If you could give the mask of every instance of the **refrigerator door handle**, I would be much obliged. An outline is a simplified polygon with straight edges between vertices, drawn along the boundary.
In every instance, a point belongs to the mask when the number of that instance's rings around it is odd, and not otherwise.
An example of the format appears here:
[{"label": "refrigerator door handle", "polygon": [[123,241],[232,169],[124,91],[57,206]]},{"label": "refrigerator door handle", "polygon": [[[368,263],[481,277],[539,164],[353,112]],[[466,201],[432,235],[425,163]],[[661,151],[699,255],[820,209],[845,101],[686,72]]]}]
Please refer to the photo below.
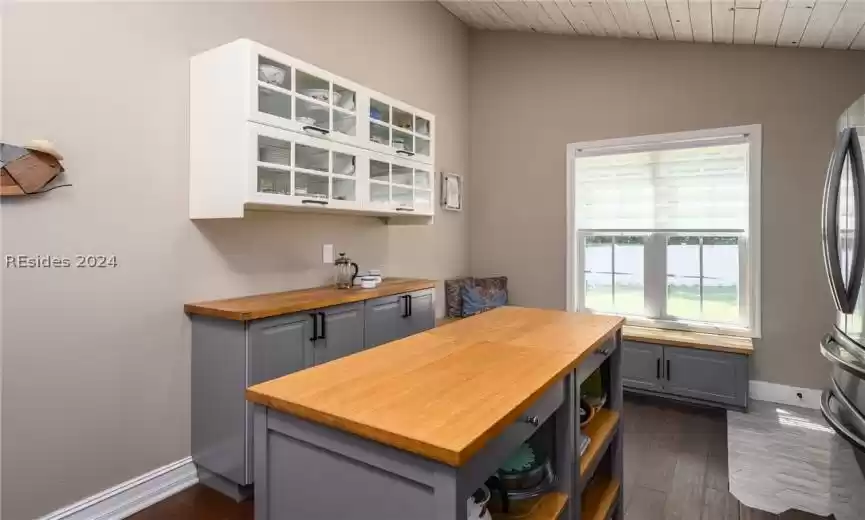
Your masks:
[{"label": "refrigerator door handle", "polygon": [[857,363],[857,359],[843,343],[837,341],[832,335],[826,334],[820,344],[821,354],[832,363],[837,365],[854,376],[865,379],[865,360],[861,363]]},{"label": "refrigerator door handle", "polygon": [[854,126],[849,129],[848,153],[852,176],[852,188],[854,192],[854,201],[856,224],[856,229],[853,235],[854,240],[853,247],[853,257],[851,265],[851,271],[848,279],[847,296],[849,304],[849,313],[853,313],[863,284],[863,273],[865,273],[865,252],[863,248],[865,244],[862,237],[865,226],[865,197],[862,192],[865,188],[865,163],[863,163],[863,155],[857,130]]},{"label": "refrigerator door handle", "polygon": [[832,295],[837,309],[844,314],[850,314],[858,297],[863,265],[863,255],[860,254],[861,244],[857,233],[854,234],[854,260],[849,278],[849,287],[844,286],[838,239],[839,233],[838,208],[841,178],[846,157],[850,154],[853,185],[852,186],[857,219],[856,226],[862,226],[861,217],[863,210],[859,192],[862,178],[861,149],[856,138],[855,144],[851,144],[851,137],[856,135],[855,129],[849,128],[843,131],[832,155],[827,173],[823,196],[822,235],[824,263]]},{"label": "refrigerator door handle", "polygon": [[821,411],[824,417],[831,427],[842,437],[859,450],[865,451],[865,441],[861,437],[851,430],[835,415],[830,406],[831,399],[836,399],[839,405],[846,408],[856,419],[862,421],[865,425],[865,419],[861,415],[843,395],[833,381],[833,387],[829,389],[824,390],[821,397]]}]

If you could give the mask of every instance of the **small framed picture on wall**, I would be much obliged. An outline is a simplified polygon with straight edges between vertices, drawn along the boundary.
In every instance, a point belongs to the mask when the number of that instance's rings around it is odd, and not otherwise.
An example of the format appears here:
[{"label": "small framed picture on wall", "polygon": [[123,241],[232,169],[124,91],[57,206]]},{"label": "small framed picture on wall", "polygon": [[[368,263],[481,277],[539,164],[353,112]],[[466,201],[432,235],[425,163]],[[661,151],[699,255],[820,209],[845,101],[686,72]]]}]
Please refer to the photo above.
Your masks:
[{"label": "small framed picture on wall", "polygon": [[454,211],[462,211],[462,180],[460,175],[451,173],[441,173],[441,202],[444,209]]}]

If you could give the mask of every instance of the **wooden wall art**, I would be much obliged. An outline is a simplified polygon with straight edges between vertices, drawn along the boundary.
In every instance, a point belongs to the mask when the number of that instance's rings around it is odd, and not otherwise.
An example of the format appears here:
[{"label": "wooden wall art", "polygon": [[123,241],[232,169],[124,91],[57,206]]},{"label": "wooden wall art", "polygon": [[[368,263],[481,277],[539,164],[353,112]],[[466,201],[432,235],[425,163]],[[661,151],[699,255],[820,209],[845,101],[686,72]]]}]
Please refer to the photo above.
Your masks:
[{"label": "wooden wall art", "polygon": [[49,141],[35,140],[23,146],[18,146],[0,143],[0,196],[19,196],[39,194],[61,186],[48,186],[65,170],[61,163],[63,157]]}]

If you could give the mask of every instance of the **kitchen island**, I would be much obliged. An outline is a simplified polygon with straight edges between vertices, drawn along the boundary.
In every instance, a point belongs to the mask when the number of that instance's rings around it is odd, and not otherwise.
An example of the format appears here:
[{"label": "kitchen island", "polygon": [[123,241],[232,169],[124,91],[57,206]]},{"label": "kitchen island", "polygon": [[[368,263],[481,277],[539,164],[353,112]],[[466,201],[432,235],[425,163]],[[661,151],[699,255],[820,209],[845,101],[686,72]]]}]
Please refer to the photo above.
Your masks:
[{"label": "kitchen island", "polygon": [[[622,517],[621,497],[622,451],[620,420],[621,404],[621,318],[517,307],[504,307],[248,388],[247,399],[255,404],[253,428],[256,520],[344,520],[466,520],[468,499],[526,441],[540,437],[550,444],[548,489],[541,496],[513,505],[507,514],[494,511],[493,518],[566,519],[603,520]],[[577,447],[584,432],[578,427],[580,384],[599,368],[606,402],[584,429],[592,439],[582,458]]]}]

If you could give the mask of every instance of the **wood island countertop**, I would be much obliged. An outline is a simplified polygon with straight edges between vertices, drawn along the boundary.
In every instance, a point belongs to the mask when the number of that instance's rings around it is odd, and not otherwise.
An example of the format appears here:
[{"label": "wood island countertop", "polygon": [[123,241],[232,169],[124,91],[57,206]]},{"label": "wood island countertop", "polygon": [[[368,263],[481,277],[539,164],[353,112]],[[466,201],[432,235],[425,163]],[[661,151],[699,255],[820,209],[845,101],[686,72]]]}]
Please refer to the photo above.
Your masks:
[{"label": "wood island countertop", "polygon": [[250,387],[246,393],[247,400],[299,417],[454,466],[461,466],[487,442],[516,420],[533,402],[621,328],[623,318],[516,307],[502,307],[287,376]]},{"label": "wood island countertop", "polygon": [[356,287],[349,289],[336,289],[333,285],[292,291],[256,295],[244,297],[185,304],[184,311],[187,313],[240,321],[245,321],[316,309],[331,306],[362,301],[385,296],[426,289],[435,288],[436,282],[432,280],[405,278],[385,278],[379,286],[373,289],[363,289]]}]

